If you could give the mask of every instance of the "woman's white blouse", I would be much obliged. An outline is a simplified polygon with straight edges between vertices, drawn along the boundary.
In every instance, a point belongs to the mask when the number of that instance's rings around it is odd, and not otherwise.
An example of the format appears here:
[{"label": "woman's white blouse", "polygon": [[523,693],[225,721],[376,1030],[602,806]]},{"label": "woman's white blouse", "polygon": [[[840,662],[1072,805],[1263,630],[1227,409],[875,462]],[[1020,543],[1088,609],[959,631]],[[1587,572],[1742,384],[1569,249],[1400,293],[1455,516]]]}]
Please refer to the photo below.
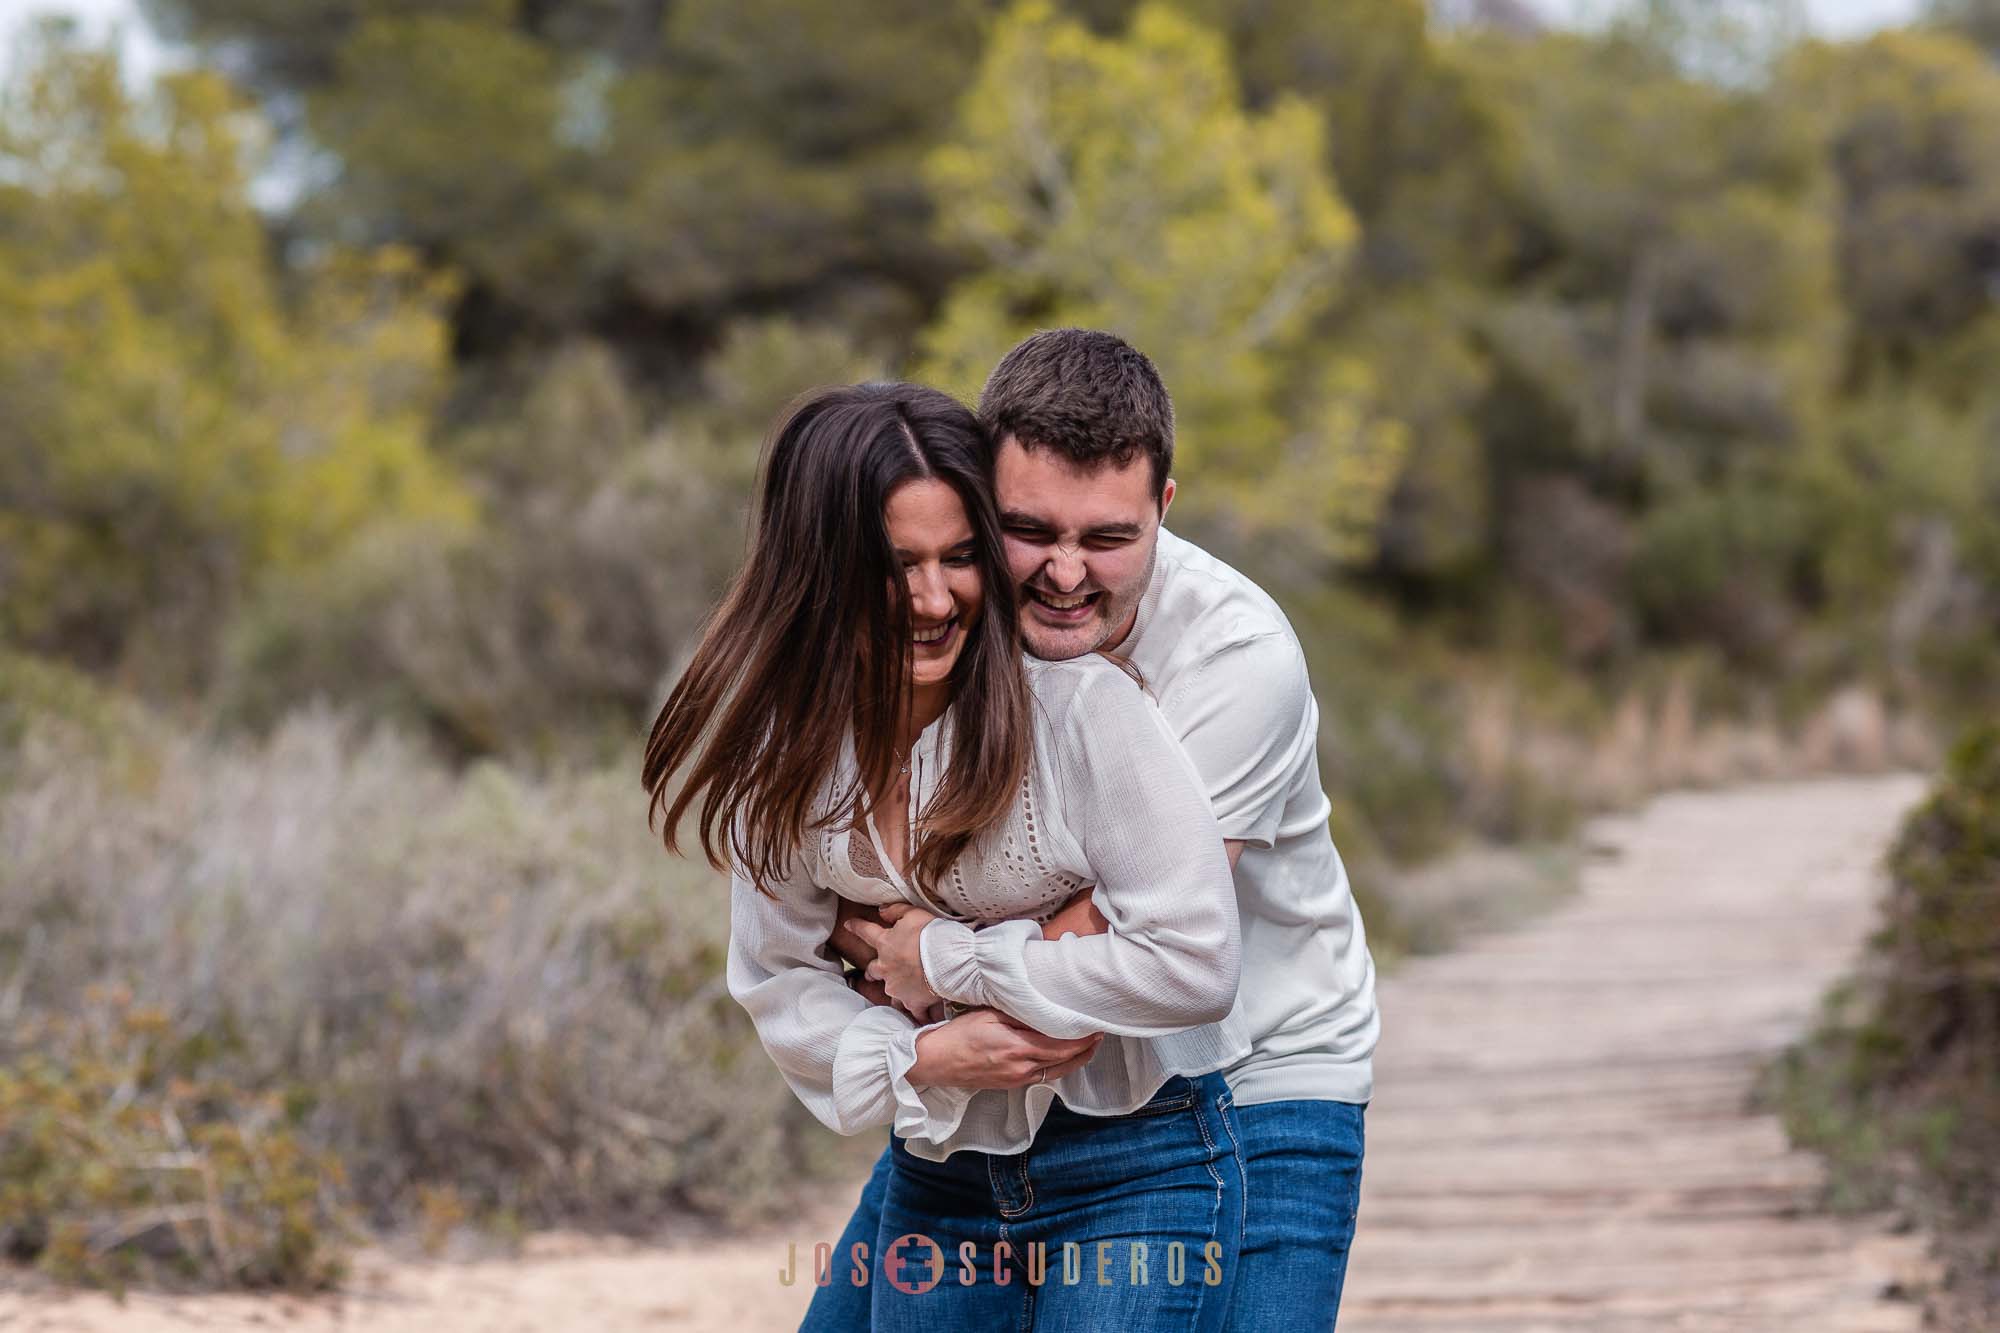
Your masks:
[{"label": "woman's white blouse", "polygon": [[[1012,1154],[1028,1147],[1055,1096],[1082,1113],[1119,1114],[1139,1107],[1173,1074],[1199,1075],[1232,1064],[1249,1050],[1248,1034],[1234,1013],[1241,961],[1237,905],[1222,836],[1200,779],[1150,697],[1115,664],[1093,653],[1067,662],[1025,660],[1034,712],[1033,760],[1009,815],[970,847],[931,899],[897,872],[870,823],[856,831],[837,819],[801,848],[784,877],[761,893],[739,872],[734,878],[727,983],[792,1089],[819,1120],[844,1135],[888,1123],[913,1154],[937,1161],[960,1149]],[[840,897],[871,904],[910,902],[940,915],[919,938],[924,969],[933,989],[944,998],[995,1007],[1052,1036],[1109,1034],[1086,1066],[1050,1083],[1009,1090],[912,1085],[907,1078],[921,1027],[896,1008],[872,1003],[849,987],[828,945]],[[912,759],[912,805],[920,810],[933,794],[951,748],[951,709],[919,737]],[[1085,884],[1110,925],[1106,934],[1045,941],[1039,925]],[[851,737],[819,810],[856,770]]]}]

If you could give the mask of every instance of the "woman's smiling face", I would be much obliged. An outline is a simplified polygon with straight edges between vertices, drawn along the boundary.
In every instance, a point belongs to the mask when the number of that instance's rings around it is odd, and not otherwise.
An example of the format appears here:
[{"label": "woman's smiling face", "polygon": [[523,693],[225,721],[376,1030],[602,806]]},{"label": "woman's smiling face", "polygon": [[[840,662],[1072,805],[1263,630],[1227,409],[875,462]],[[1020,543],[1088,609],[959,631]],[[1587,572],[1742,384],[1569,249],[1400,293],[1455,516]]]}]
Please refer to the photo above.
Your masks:
[{"label": "woman's smiling face", "polygon": [[913,687],[937,686],[948,679],[982,610],[984,595],[976,557],[975,532],[958,495],[949,484],[931,477],[906,482],[890,493],[885,509],[886,530],[902,569],[905,589],[891,589],[892,595],[908,594],[911,626],[911,680]]}]

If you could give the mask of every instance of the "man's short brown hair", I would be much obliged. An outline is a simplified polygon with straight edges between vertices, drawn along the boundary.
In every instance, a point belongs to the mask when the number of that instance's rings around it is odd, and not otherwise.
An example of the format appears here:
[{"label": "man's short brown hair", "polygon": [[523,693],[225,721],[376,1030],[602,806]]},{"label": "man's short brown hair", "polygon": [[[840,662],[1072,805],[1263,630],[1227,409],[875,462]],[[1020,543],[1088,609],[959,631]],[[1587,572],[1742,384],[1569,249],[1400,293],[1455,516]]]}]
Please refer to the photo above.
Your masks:
[{"label": "man's short brown hair", "polygon": [[1026,449],[1052,449],[1081,467],[1123,466],[1142,453],[1150,459],[1154,495],[1163,493],[1173,458],[1173,413],[1170,397],[1150,359],[1113,333],[1066,327],[1037,333],[1019,343],[997,364],[982,392],[978,411],[996,449],[1011,435]]}]

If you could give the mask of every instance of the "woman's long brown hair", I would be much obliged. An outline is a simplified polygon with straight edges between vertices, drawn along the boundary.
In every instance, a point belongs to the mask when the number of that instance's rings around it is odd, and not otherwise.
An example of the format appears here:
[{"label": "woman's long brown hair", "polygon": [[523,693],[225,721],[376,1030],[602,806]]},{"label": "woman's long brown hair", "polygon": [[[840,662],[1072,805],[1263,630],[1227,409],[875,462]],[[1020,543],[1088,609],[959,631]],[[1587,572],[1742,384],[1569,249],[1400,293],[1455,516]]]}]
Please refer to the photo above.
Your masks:
[{"label": "woman's long brown hair", "polygon": [[[728,858],[765,893],[804,839],[838,816],[868,808],[867,792],[884,789],[902,761],[895,742],[910,692],[911,623],[903,573],[885,524],[887,498],[901,485],[920,478],[944,481],[959,495],[973,529],[984,606],[952,671],[953,746],[947,769],[921,820],[910,866],[920,886],[933,886],[973,839],[1007,812],[1030,757],[1030,699],[1020,661],[1015,589],[1004,560],[997,513],[984,467],[986,444],[974,414],[944,393],[912,384],[876,383],[819,390],[800,400],[779,423],[767,447],[749,556],[706,626],[698,647],[653,724],[643,767],[651,824],[663,818],[665,845],[677,852],[680,819],[698,799],[700,845],[710,864],[722,870]],[[860,773],[814,813],[851,727]]]}]

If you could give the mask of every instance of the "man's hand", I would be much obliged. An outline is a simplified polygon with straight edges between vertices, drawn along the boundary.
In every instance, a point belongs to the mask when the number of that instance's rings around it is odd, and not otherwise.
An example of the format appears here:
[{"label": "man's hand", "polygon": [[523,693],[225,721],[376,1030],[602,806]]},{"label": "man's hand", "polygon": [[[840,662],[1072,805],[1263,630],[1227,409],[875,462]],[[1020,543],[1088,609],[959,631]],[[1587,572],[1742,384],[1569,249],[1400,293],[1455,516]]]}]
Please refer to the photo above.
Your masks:
[{"label": "man's hand", "polygon": [[886,927],[856,917],[847,927],[875,951],[875,957],[864,969],[865,978],[883,982],[888,995],[913,1016],[930,1011],[942,999],[931,988],[923,970],[919,938],[923,929],[938,917],[911,904],[897,903],[882,906],[879,916],[890,925]]},{"label": "man's hand", "polygon": [[1094,886],[1086,886],[1066,901],[1062,907],[1041,926],[1044,939],[1055,940],[1071,934],[1082,936],[1108,933],[1109,920],[1098,910],[1092,897]]},{"label": "man's hand", "polygon": [[828,942],[833,951],[856,968],[864,968],[875,959],[875,948],[853,928],[857,921],[880,925],[886,924],[878,908],[872,905],[854,902],[840,897],[837,901],[837,920]]},{"label": "man's hand", "polygon": [[1071,1040],[1050,1037],[997,1010],[981,1007],[919,1034],[916,1044],[917,1059],[906,1075],[912,1083],[924,1086],[1007,1089],[1056,1080],[1088,1062],[1101,1044],[1103,1033]]}]

